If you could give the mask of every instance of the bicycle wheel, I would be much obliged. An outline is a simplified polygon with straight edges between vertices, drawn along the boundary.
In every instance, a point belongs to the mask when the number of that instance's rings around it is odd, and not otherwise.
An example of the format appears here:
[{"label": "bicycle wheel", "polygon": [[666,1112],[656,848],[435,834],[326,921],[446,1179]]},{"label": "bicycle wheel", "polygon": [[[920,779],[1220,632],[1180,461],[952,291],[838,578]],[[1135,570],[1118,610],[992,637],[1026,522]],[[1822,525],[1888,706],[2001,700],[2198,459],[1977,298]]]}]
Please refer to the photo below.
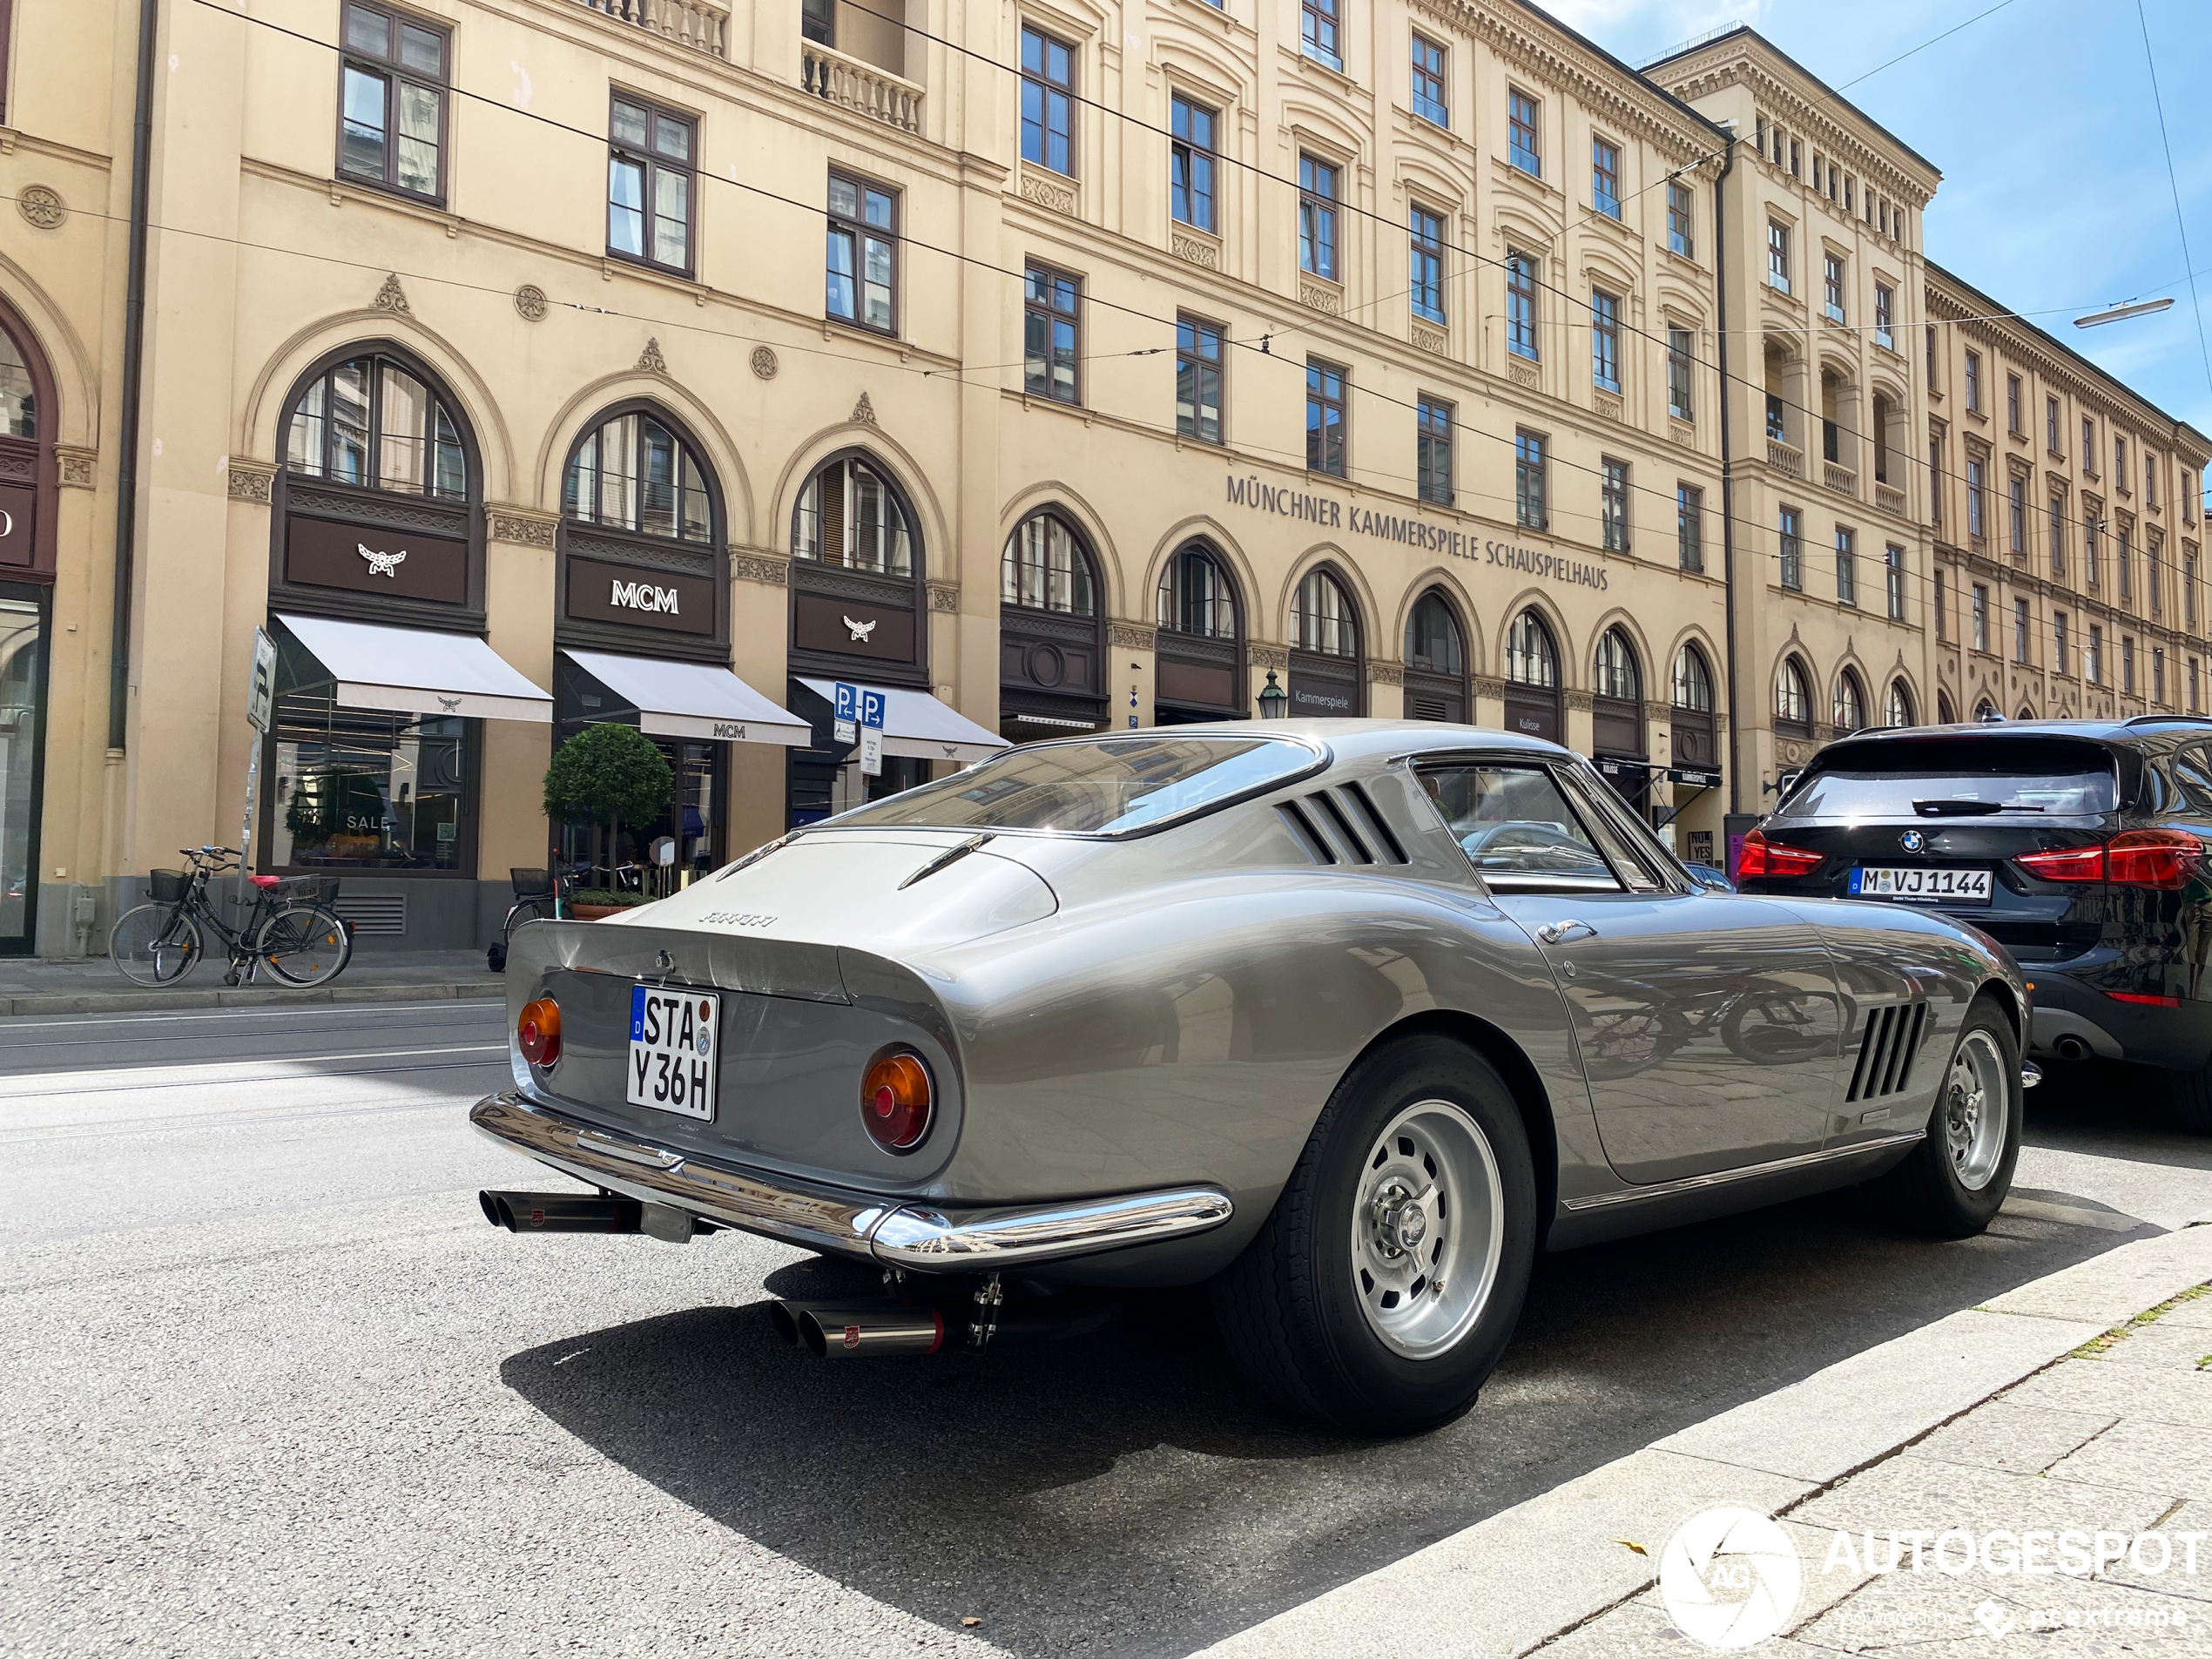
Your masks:
[{"label": "bicycle wheel", "polygon": [[177,904],[149,902],[131,909],[118,919],[110,935],[111,959],[125,977],[142,986],[158,987],[179,983],[192,972],[203,953],[202,935],[195,921]]},{"label": "bicycle wheel", "polygon": [[344,969],[351,958],[351,937],[341,920],[333,912],[309,903],[285,905],[268,918],[256,937],[255,954],[280,979],[292,985],[310,986],[325,983]]}]

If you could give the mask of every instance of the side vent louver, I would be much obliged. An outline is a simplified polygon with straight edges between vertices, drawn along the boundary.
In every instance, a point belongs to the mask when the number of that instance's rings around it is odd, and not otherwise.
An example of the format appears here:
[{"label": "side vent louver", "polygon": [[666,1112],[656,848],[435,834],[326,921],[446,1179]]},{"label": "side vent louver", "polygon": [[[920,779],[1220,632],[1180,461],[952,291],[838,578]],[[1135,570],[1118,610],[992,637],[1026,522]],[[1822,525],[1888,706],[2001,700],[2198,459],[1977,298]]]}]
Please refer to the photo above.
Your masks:
[{"label": "side vent louver", "polygon": [[1292,836],[1318,864],[1335,864],[1338,860],[1326,842],[1321,837],[1297,803],[1286,801],[1277,804],[1277,810]]},{"label": "side vent louver", "polygon": [[1402,844],[1363,786],[1355,782],[1317,792],[1299,800],[1277,802],[1276,810],[1294,839],[1315,862],[1328,865],[1406,865],[1411,861]]},{"label": "side vent louver", "polygon": [[1356,781],[1344,785],[1340,792],[1356,806],[1359,814],[1372,831],[1387,861],[1403,865],[1409,861],[1405,850],[1363,786]]},{"label": "side vent louver", "polygon": [[1913,1061],[1927,1030],[1929,1016],[1925,1001],[1874,1008],[1868,1012],[1846,1101],[1851,1103],[1898,1093],[1907,1085]]},{"label": "side vent louver", "polygon": [[1310,796],[1309,801],[1328,829],[1339,838],[1339,845],[1348,853],[1347,862],[1366,864],[1374,862],[1372,855],[1352,826],[1345,813],[1329,792],[1323,791]]}]

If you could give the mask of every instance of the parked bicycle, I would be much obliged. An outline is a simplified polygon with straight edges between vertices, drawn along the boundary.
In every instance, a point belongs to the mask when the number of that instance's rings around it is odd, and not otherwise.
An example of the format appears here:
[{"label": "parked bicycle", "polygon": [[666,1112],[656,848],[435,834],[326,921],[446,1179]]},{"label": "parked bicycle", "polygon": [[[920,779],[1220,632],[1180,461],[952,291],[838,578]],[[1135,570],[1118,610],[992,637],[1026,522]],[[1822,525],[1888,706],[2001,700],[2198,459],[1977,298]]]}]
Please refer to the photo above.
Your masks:
[{"label": "parked bicycle", "polygon": [[500,939],[487,948],[487,963],[490,972],[503,973],[514,929],[526,921],[541,919],[555,919],[558,914],[558,899],[570,888],[571,880],[548,868],[510,867],[510,881],[515,899],[505,918]]},{"label": "parked bicycle", "polygon": [[237,868],[238,850],[212,846],[183,850],[190,871],[153,871],[151,879],[152,900],[123,914],[111,932],[110,957],[126,977],[141,985],[160,987],[179,984],[198,967],[210,933],[222,941],[228,960],[226,985],[252,984],[263,965],[288,987],[323,985],[344,969],[350,959],[353,941],[344,921],[324,900],[335,884],[321,878],[248,877],[255,890],[246,915],[235,929],[225,921],[207,896],[210,879]]}]

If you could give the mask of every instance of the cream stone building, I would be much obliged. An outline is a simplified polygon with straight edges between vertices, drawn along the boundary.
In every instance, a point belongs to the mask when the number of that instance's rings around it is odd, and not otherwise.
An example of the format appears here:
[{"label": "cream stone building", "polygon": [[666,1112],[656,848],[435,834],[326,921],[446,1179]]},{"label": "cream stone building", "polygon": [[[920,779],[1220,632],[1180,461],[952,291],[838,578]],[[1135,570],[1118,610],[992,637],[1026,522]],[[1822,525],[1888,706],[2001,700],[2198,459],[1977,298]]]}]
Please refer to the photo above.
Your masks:
[{"label": "cream stone building", "polygon": [[[0,10],[0,178],[18,216],[0,246],[0,949],[97,950],[113,908],[180,845],[239,841],[253,767],[257,865],[335,876],[364,943],[481,944],[506,907],[509,869],[562,862],[615,882],[664,842],[678,880],[844,805],[1040,736],[1261,713],[1407,715],[1545,732],[1586,752],[1686,854],[1717,857],[1725,825],[1837,726],[2018,705],[2054,712],[2117,696],[2123,638],[2144,696],[2196,696],[2195,487],[2207,445],[2028,327],[1925,264],[1919,243],[1937,170],[1747,30],[1636,70],[1517,0],[321,0],[275,12],[154,0],[100,14],[17,0]],[[605,719],[642,725],[678,772],[676,805],[622,835],[548,823],[541,781],[556,741]],[[2006,556],[1997,470],[2023,473],[2164,563],[2118,571]],[[2035,450],[2046,390],[2128,443],[2127,484]],[[839,681],[884,694],[885,772],[863,779],[827,700]],[[1966,595],[1984,587],[1993,641],[2027,598],[2040,654],[2018,666],[1964,642]],[[1996,400],[2018,374],[2033,417],[2025,438],[1962,408],[1967,350]],[[2104,631],[2105,681],[2045,648],[2054,606]],[[272,731],[248,721],[256,631],[278,646]],[[1983,466],[1982,538],[1966,536],[1968,452]]]}]

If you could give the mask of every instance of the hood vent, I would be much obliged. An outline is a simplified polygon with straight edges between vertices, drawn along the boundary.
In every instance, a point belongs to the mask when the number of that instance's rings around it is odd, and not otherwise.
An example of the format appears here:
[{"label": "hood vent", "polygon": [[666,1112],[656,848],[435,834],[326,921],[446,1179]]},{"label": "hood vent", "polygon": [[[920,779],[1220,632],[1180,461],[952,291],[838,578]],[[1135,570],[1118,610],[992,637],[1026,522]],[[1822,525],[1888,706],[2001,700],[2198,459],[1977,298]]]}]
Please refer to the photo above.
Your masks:
[{"label": "hood vent", "polygon": [[1912,1063],[1929,1026],[1928,1008],[1925,1000],[1885,1006],[1869,1010],[1846,1100],[1851,1103],[1898,1094],[1907,1086]]}]

